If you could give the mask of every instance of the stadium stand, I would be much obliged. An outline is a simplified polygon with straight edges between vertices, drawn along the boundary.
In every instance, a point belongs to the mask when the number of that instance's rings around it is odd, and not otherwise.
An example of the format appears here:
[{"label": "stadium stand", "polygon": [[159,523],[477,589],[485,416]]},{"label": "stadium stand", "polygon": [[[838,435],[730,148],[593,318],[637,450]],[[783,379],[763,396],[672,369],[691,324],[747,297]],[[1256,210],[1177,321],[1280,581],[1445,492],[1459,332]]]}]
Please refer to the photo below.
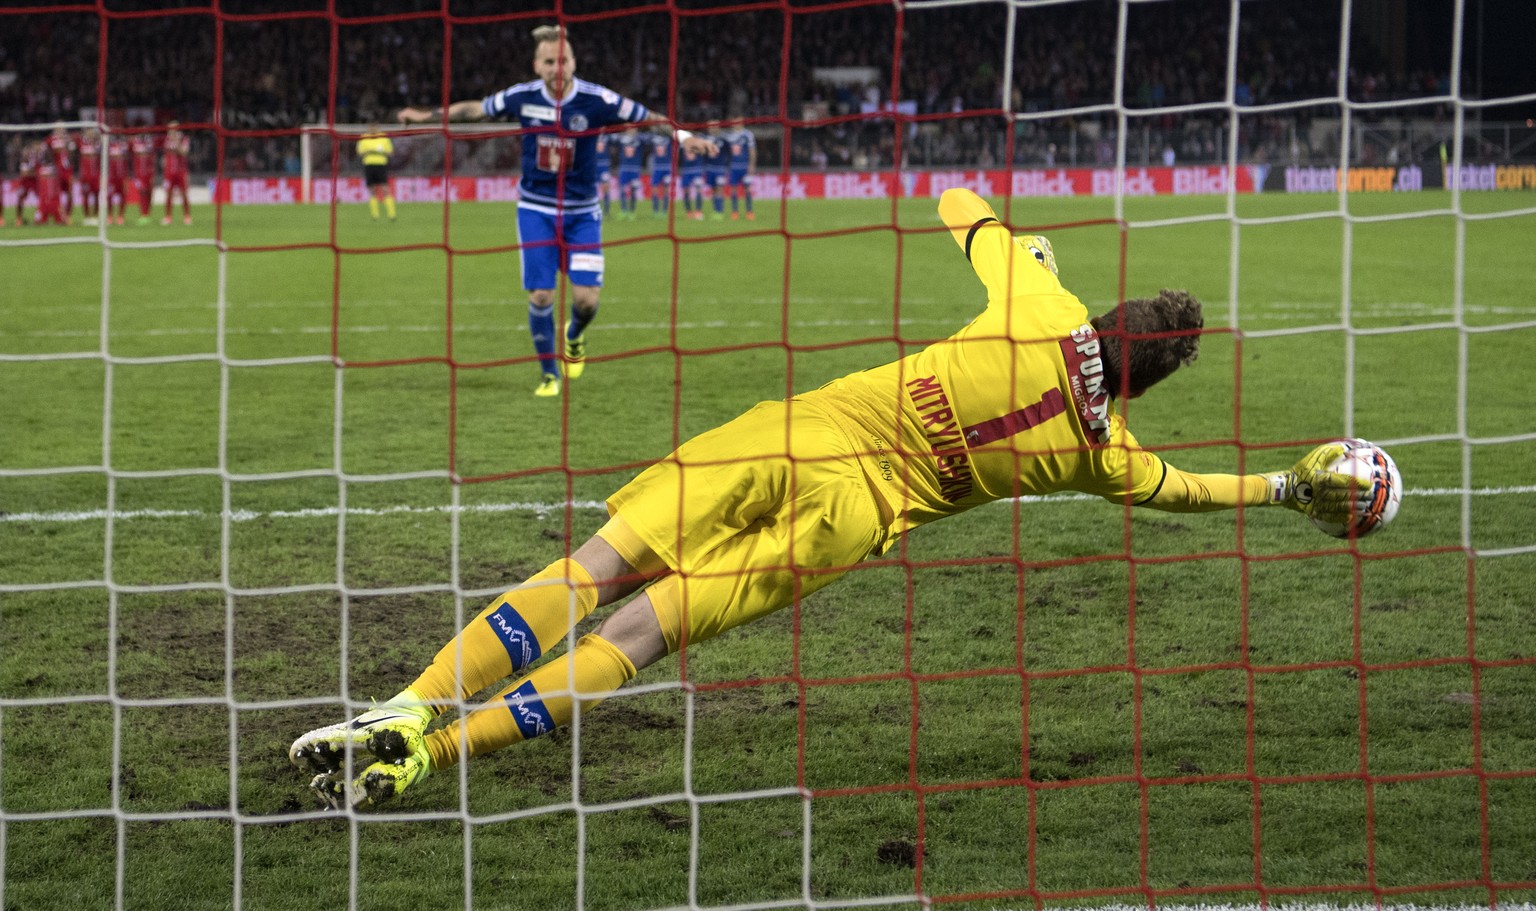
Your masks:
[{"label": "stadium stand", "polygon": [[[341,27],[335,97],[329,99],[330,25],[320,16],[252,22],[189,14],[111,20],[106,101],[154,122],[207,122],[218,90],[225,128],[264,134],[231,139],[224,164],[227,172],[278,173],[296,168],[293,129],[310,122],[370,122],[401,106],[438,101],[445,32],[436,18],[390,18]],[[894,165],[895,145],[889,125],[866,115],[891,101],[891,46],[861,37],[890,29],[893,9],[861,7],[796,18],[789,54],[782,53],[783,23],[778,11],[756,10],[725,17],[680,19],[675,116],[691,123],[727,116],[777,118],[782,71],[788,117],[811,107],[843,122],[797,131],[789,153],[792,166],[883,167]],[[1002,131],[953,114],[1001,108],[1004,79],[992,59],[1004,16],[1000,5],[910,13],[898,79],[906,113],[935,117],[907,136],[903,165],[993,165],[1006,154]],[[1012,109],[1027,112],[1074,111],[1114,102],[1115,3],[1105,1],[1034,9],[1017,39]],[[1139,6],[1128,28],[1125,104],[1131,111],[1223,100],[1229,8],[1226,3]],[[101,28],[90,13],[21,17],[0,39],[0,70],[17,74],[0,92],[0,122],[23,123],[73,119],[95,96],[97,53]],[[1294,5],[1272,3],[1244,6],[1234,93],[1238,106],[1275,104],[1333,95],[1338,83],[1338,26],[1302,18]],[[581,22],[584,73],[654,106],[664,106],[670,16],[651,14]],[[1400,48],[1375,46],[1368,31],[1356,30],[1347,90],[1352,100],[1407,99],[1445,93],[1449,75],[1429,62],[1405,58]],[[1114,115],[1088,110],[1061,122],[1022,124],[1013,139],[1014,164],[1092,164],[1113,155]],[[460,25],[450,33],[454,96],[490,93],[508,77],[505,65],[486,65],[523,40],[530,19]],[[1253,116],[1243,123],[1239,159],[1305,164],[1329,164],[1336,152],[1304,141],[1312,119],[1338,116],[1335,106],[1321,105]],[[1149,116],[1127,154],[1151,164],[1168,148],[1184,163],[1224,159],[1224,112]],[[184,73],[211,72],[216,41],[224,49],[220,85],[184,78]],[[815,78],[832,70],[877,74],[863,86]],[[200,141],[194,149],[194,171],[213,171],[214,145]],[[392,4],[391,13],[436,11],[439,3]],[[1172,44],[1185,47],[1178,60],[1148,51]],[[764,164],[773,166],[777,145],[767,145]],[[6,165],[13,166],[17,149],[7,148]],[[1433,108],[1423,116],[1449,116]]]}]

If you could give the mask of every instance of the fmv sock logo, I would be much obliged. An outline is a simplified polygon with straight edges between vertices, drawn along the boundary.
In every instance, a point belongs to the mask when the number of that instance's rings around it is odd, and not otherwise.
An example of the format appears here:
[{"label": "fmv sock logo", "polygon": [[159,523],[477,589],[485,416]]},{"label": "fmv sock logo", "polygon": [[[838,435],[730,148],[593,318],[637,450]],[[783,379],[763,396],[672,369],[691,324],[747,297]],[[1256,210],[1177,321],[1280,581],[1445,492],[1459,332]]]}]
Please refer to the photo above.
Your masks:
[{"label": "fmv sock logo", "polygon": [[506,695],[504,700],[524,738],[529,739],[544,734],[553,729],[554,723],[550,713],[530,681],[524,683]]},{"label": "fmv sock logo", "polygon": [[496,610],[486,617],[487,622],[500,640],[507,652],[512,664],[512,670],[516,671],[530,664],[540,656],[541,650],[530,628],[517,611],[508,602],[503,602]]}]

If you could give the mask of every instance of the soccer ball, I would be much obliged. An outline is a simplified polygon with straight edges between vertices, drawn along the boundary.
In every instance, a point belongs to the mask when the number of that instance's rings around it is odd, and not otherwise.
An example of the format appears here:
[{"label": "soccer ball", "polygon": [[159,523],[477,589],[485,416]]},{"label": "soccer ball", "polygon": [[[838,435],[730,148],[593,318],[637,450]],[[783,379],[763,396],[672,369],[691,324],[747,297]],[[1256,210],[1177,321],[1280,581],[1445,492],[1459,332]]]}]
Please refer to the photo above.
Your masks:
[{"label": "soccer ball", "polygon": [[1364,537],[1378,530],[1391,522],[1397,513],[1402,493],[1402,479],[1393,459],[1381,447],[1362,439],[1346,439],[1337,441],[1345,446],[1345,451],[1328,466],[1328,470],[1353,476],[1365,487],[1369,487],[1369,507],[1346,523],[1331,522],[1315,517],[1310,520],[1323,532],[1338,538]]}]

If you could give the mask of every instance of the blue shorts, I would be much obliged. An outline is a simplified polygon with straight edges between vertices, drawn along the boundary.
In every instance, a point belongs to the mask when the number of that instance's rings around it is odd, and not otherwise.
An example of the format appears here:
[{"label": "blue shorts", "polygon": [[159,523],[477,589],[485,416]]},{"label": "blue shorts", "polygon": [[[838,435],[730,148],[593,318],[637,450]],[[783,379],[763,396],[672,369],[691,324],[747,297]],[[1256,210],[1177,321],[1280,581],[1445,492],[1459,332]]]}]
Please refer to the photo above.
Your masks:
[{"label": "blue shorts", "polygon": [[630,184],[639,183],[642,175],[640,169],[632,169],[621,168],[618,173],[619,175],[618,179],[621,186]]},{"label": "blue shorts", "polygon": [[706,168],[706,181],[709,186],[725,186],[727,179],[727,174],[724,169],[714,168]]},{"label": "blue shorts", "polygon": [[672,176],[670,169],[652,170],[650,177],[651,183],[654,186],[662,185],[670,181]]},{"label": "blue shorts", "polygon": [[728,180],[730,186],[741,186],[744,184],[750,184],[750,180],[748,180],[748,171],[744,168],[740,169],[732,168],[729,173]]},{"label": "blue shorts", "polygon": [[[557,287],[558,272],[565,271],[572,286],[602,286],[603,260],[601,241],[601,211],[556,216],[523,206],[518,206],[518,234],[524,290],[549,290]],[[556,237],[556,222],[561,226],[561,237]]]}]

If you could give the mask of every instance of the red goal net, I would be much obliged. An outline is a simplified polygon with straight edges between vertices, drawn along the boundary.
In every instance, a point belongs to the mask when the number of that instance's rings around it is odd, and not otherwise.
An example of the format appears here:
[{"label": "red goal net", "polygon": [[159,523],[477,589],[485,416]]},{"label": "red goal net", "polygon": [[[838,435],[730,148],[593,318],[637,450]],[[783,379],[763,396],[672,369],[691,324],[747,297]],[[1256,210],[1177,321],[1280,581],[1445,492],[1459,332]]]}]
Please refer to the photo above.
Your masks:
[{"label": "red goal net", "polygon": [[[1505,50],[1495,4],[1092,0],[988,2],[563,2],[524,10],[481,0],[102,2],[0,8],[0,232],[10,292],[0,310],[0,377],[14,393],[0,442],[0,898],[3,907],[220,905],[544,904],[582,908],[1522,905],[1536,899],[1534,648],[1524,581],[1536,557],[1527,469],[1536,429],[1508,400],[1524,379],[1536,312],[1528,294],[1535,82]],[[585,542],[607,519],[606,497],[681,444],[748,411],[945,341],[985,310],[988,294],[935,212],[950,188],[974,190],[1015,234],[1050,237],[1065,288],[1092,314],[1165,287],[1191,289],[1206,305],[1199,363],[1120,409],[1141,444],[1190,472],[1249,473],[1286,468],[1319,442],[1365,436],[1393,452],[1406,480],[1401,516],[1378,536],[1333,540],[1284,509],[1181,515],[1026,489],[909,535],[855,566],[787,563],[806,594],[776,613],[663,661],[550,735],[438,772],[382,813],[322,810],[284,754],[293,737],[394,694],[488,601]],[[609,176],[599,185],[601,294],[580,378],[565,347],[537,348],[518,211],[526,129],[511,120],[396,122],[401,108],[439,109],[535,79],[533,28],[568,28],[580,78],[753,156],[686,178],[687,156],[647,138],[631,171],[619,126],[600,129]],[[589,299],[562,278],[544,318],[560,332]],[[369,172],[361,138],[388,138],[387,172]],[[549,362],[566,372],[556,396],[532,396]]]}]

